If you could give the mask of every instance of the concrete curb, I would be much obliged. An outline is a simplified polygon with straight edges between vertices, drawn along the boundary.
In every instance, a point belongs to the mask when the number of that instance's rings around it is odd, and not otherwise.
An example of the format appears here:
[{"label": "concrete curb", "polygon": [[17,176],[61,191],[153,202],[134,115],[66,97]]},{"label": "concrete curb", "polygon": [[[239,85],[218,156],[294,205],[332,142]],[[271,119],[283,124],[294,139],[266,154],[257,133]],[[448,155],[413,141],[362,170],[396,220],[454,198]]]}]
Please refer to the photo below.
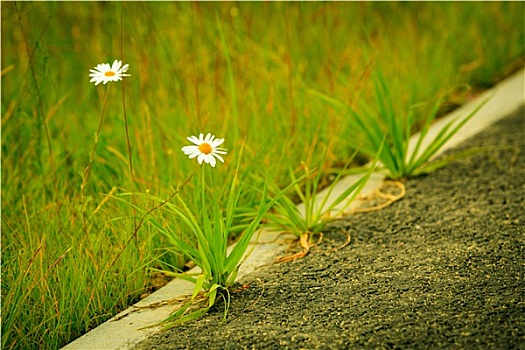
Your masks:
[{"label": "concrete curb", "polygon": [[[180,279],[175,279],[156,292],[120,313],[108,321],[62,348],[66,350],[79,349],[130,349],[136,344],[158,331],[160,327],[142,328],[153,325],[163,320],[180,306],[174,301],[177,297],[189,294],[193,291],[193,284]],[[430,142],[443,125],[456,118],[464,118],[483,101],[490,98],[486,105],[455,135],[447,143],[440,151],[441,153],[455,146],[520,107],[525,105],[525,69],[520,71],[478,97],[435,123],[424,141]],[[270,263],[287,248],[287,242],[292,236],[281,235],[277,232],[262,230],[258,244],[254,244],[252,252],[239,270],[238,280],[242,281],[246,276],[261,266]],[[327,201],[329,203],[334,200],[343,191],[361,176],[357,175],[343,178],[332,191]],[[381,186],[385,176],[374,173],[360,194],[367,195]],[[328,195],[328,188],[317,195],[318,204]],[[360,200],[356,199],[346,210],[360,205]],[[411,140],[412,148],[417,139],[416,134]],[[198,268],[191,271],[197,272]],[[426,143],[422,145],[423,149]]]}]

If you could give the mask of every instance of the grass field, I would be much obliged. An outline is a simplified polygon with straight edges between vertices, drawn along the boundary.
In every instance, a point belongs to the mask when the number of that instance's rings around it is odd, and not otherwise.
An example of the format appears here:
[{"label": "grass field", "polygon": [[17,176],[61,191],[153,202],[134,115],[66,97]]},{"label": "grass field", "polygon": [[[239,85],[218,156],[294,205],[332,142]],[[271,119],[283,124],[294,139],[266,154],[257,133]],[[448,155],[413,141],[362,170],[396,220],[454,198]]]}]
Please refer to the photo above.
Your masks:
[{"label": "grass field", "polygon": [[[356,151],[350,147],[358,137],[347,116],[318,99],[319,93],[354,107],[360,99],[373,102],[370,75],[381,68],[399,115],[413,103],[428,102],[421,110],[421,118],[443,93],[469,83],[475,90],[489,87],[523,64],[525,36],[522,2],[367,3],[363,2],[228,3],[180,2],[2,2],[2,108],[2,349],[57,349],[104,321],[145,293],[148,286],[148,268],[182,267],[186,258],[166,245],[166,240],[146,224],[136,231],[137,213],[131,206],[112,197],[125,191],[151,193],[164,199],[199,166],[181,152],[187,136],[210,132],[226,140],[223,146],[228,149],[225,164],[219,163],[211,173],[218,202],[224,205],[242,142],[246,142],[240,170],[246,184],[239,202],[246,213],[253,212],[263,180],[281,187],[287,184],[290,168],[301,174],[304,165],[324,171],[340,167]],[[131,67],[123,81],[96,86],[88,81],[89,68],[120,58]],[[180,193],[188,204],[199,203],[192,178]],[[177,220],[161,211],[154,213],[163,224],[177,226]],[[451,106],[461,103],[471,95],[457,92],[446,103]],[[133,196],[133,203],[143,209],[153,205],[141,196]],[[95,138],[102,114],[104,118],[94,153]],[[92,169],[86,173],[92,153]]]}]

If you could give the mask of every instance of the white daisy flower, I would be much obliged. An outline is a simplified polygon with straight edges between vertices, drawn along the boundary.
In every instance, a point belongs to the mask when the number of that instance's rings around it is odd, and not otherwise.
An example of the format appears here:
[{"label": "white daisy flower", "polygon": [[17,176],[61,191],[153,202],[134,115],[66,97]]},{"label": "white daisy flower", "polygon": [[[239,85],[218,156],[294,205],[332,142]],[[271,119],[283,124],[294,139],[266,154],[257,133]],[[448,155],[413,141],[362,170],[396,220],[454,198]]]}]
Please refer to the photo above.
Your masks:
[{"label": "white daisy flower", "polygon": [[201,133],[198,138],[195,136],[191,136],[186,138],[195,145],[193,145],[182,147],[184,154],[188,155],[190,159],[197,157],[198,163],[202,164],[203,161],[215,168],[216,158],[224,163],[224,159],[219,155],[223,154],[227,154],[226,149],[217,147],[224,142],[224,139],[215,138],[215,136],[208,133],[205,138],[203,133]]},{"label": "white daisy flower", "polygon": [[102,63],[97,65],[94,69],[90,69],[91,74],[88,75],[93,78],[91,78],[90,82],[95,82],[95,86],[102,82],[105,84],[111,81],[120,81],[125,76],[131,76],[128,74],[123,74],[128,70],[129,66],[128,64],[122,65],[122,60],[115,60],[111,66],[109,63]]}]

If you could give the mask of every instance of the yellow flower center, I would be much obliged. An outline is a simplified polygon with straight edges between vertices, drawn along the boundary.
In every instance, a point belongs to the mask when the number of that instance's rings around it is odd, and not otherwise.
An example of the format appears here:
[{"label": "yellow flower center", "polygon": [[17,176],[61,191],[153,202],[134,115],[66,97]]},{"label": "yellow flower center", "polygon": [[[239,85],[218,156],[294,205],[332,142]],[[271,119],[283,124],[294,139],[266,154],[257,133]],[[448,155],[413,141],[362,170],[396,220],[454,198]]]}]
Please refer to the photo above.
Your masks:
[{"label": "yellow flower center", "polygon": [[198,146],[199,151],[200,151],[205,154],[208,154],[212,152],[212,147],[207,143],[203,143]]},{"label": "yellow flower center", "polygon": [[109,77],[111,76],[115,76],[115,72],[111,71],[108,71],[104,73],[104,75]]}]

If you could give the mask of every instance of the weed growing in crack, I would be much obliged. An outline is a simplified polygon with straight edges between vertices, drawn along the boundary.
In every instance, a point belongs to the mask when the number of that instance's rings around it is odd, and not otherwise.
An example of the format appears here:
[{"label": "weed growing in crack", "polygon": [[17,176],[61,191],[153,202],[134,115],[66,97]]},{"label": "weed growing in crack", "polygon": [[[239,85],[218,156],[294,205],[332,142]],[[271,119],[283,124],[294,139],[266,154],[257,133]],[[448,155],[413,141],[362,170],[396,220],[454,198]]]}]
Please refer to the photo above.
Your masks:
[{"label": "weed growing in crack", "polygon": [[[374,77],[375,110],[362,100],[357,110],[333,98],[314,90],[309,91],[329,104],[346,112],[356,132],[365,141],[361,141],[359,137],[354,138],[350,137],[347,142],[350,147],[357,149],[372,158],[379,153],[379,160],[388,177],[394,180],[410,177],[415,177],[434,170],[449,163],[452,159],[443,159],[438,162],[433,162],[432,158],[454,134],[458,132],[484,105],[488,99],[479,104],[470,114],[462,118],[458,117],[444,125],[430,141],[426,140],[432,123],[436,118],[442,104],[446,99],[446,93],[436,102],[424,120],[415,144],[411,146],[409,142],[419,119],[415,117],[415,111],[421,104],[411,106],[405,115],[400,115],[395,107],[395,103],[387,83],[381,71],[377,70]],[[385,141],[384,147],[379,151],[382,146]]]},{"label": "weed growing in crack", "polygon": [[[294,234],[299,241],[304,251],[277,259],[277,263],[305,257],[308,253],[316,236],[322,233],[328,223],[344,214],[346,210],[366,184],[376,167],[376,161],[365,173],[361,175],[345,189],[339,193],[334,192],[340,181],[344,171],[340,171],[321,197],[319,192],[323,174],[316,168],[310,171],[304,162],[303,164],[304,174],[304,184],[299,183],[296,175],[292,169],[289,170],[291,180],[294,184],[293,192],[301,202],[299,207],[289,195],[284,195],[276,202],[275,210],[268,214],[269,225],[277,229]],[[349,160],[349,165],[356,153]]]},{"label": "weed growing in crack", "polygon": [[[266,182],[262,190],[259,205],[232,248],[228,251],[228,244],[231,240],[231,234],[238,231],[234,226],[234,220],[241,208],[238,207],[242,186],[239,175],[242,154],[241,150],[235,172],[230,184],[225,208],[221,208],[215,194],[209,185],[212,181],[211,170],[206,164],[215,169],[216,159],[224,163],[222,156],[227,153],[226,149],[218,147],[225,141],[208,133],[205,137],[202,133],[198,138],[194,136],[188,138],[194,145],[182,147],[182,151],[192,159],[196,158],[201,166],[198,190],[198,211],[192,211],[187,203],[179,193],[180,187],[173,196],[175,203],[148,194],[144,194],[150,201],[160,203],[155,208],[163,207],[165,213],[172,216],[178,222],[182,223],[182,227],[165,226],[151,217],[147,218],[148,223],[166,237],[171,244],[193,261],[200,271],[193,273],[183,273],[163,272],[191,282],[195,285],[193,293],[189,300],[173,314],[162,322],[164,329],[201,317],[214,305],[218,297],[224,298],[226,308],[223,316],[226,317],[229,303],[229,288],[234,284],[240,267],[249,254],[248,249],[254,235],[260,229],[263,218],[276,202],[291,188],[306,177],[305,175],[298,178],[270,199]],[[137,208],[145,216],[152,212]],[[186,241],[180,237],[190,237]],[[133,195],[129,193],[118,197]]]}]

